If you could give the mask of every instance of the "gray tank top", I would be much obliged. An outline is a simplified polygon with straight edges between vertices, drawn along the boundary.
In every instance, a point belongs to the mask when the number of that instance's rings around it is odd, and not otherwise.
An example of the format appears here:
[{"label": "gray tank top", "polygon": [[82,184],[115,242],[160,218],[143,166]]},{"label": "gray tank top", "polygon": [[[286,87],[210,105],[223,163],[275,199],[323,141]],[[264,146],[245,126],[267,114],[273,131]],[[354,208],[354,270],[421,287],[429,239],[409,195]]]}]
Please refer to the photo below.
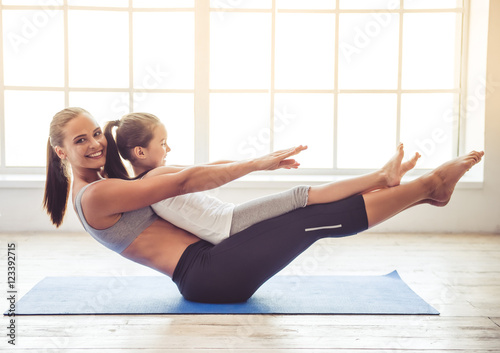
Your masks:
[{"label": "gray tank top", "polygon": [[158,218],[150,206],[132,211],[122,213],[121,217],[115,224],[108,228],[100,230],[92,227],[88,224],[82,211],[81,200],[83,194],[86,189],[92,183],[83,187],[77,195],[75,201],[75,205],[79,219],[87,232],[96,240],[108,248],[120,254],[124,250],[148,227]]}]

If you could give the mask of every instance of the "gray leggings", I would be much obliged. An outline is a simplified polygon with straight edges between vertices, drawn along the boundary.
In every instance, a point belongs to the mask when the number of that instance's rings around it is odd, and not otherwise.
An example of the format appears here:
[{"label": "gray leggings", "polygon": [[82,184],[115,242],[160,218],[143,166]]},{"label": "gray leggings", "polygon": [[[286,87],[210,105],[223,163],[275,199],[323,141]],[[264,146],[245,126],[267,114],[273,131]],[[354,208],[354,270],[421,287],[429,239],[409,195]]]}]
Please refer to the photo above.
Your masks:
[{"label": "gray leggings", "polygon": [[308,193],[310,186],[298,186],[286,191],[262,197],[237,205],[234,210],[230,231],[230,235],[237,233],[255,224],[265,220],[279,216],[307,205],[308,197]]}]

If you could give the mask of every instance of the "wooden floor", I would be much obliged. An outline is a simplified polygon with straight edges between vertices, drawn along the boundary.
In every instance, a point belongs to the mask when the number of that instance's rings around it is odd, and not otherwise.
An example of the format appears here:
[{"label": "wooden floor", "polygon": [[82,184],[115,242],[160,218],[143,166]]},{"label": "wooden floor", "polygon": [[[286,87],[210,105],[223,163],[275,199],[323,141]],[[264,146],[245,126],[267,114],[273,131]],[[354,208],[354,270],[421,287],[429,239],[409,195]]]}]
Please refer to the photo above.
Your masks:
[{"label": "wooden floor", "polygon": [[[411,352],[500,352],[500,235],[411,234],[386,234],[364,233],[354,237],[319,241],[280,274],[307,275],[346,274],[363,275],[367,274],[382,275],[397,269],[404,280],[421,296],[441,312],[441,316],[321,315],[210,315],[48,316],[17,317],[16,346],[8,345],[6,333],[7,317],[0,318],[0,350],[11,352],[76,352],[81,353],[102,352],[106,353],[125,352],[155,353],[166,352],[282,352],[321,352],[370,353],[404,351]],[[124,259],[104,248],[84,233],[68,234],[54,232],[49,234],[0,234],[0,292],[6,293],[7,263],[7,243],[17,243],[17,287],[21,297],[45,276],[86,275],[154,275],[158,273]],[[4,311],[8,306],[5,293],[0,302]]]}]

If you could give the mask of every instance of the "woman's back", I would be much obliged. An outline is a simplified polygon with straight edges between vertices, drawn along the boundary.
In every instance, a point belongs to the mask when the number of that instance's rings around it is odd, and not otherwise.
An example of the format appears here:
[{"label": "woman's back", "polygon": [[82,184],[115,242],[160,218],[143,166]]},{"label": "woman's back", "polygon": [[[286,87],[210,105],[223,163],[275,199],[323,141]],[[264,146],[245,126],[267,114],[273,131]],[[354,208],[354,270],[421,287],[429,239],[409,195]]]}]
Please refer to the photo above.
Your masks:
[{"label": "woman's back", "polygon": [[92,226],[88,223],[82,208],[82,198],[88,187],[96,183],[103,181],[102,179],[86,185],[80,189],[75,198],[74,207],[81,222],[86,231],[96,240],[111,250],[120,253],[126,248],[148,227],[158,218],[150,206],[123,213],[116,223],[111,226],[104,229],[98,229]]},{"label": "woman's back", "polygon": [[122,213],[120,217],[116,223],[104,229],[97,229],[92,226],[93,219],[88,220],[85,216],[89,206],[82,203],[82,199],[88,187],[92,185],[98,188],[106,188],[106,182],[99,185],[95,182],[83,186],[74,197],[74,205],[78,215],[86,231],[101,244],[127,258],[156,270],[167,275],[171,276],[180,257],[187,246],[200,240],[199,238],[159,217],[154,213],[150,206]]}]

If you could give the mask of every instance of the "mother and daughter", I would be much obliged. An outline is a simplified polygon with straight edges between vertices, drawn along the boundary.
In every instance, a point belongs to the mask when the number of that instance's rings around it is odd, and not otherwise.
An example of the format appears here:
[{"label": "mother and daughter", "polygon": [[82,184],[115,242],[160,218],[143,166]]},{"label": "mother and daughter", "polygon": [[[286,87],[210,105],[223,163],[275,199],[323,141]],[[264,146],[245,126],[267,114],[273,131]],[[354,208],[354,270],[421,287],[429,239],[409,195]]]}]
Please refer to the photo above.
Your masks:
[{"label": "mother and daughter", "polygon": [[[62,224],[67,205],[72,175],[72,203],[86,231],[103,245],[129,259],[157,270],[171,277],[185,298],[194,301],[212,303],[245,302],[261,285],[320,238],[347,236],[361,232],[412,206],[424,203],[439,206],[447,204],[459,179],[474,165],[480,161],[485,152],[474,152],[446,163],[429,173],[405,184],[400,184],[402,176],[416,165],[419,155],[415,154],[409,161],[403,162],[403,146],[399,145],[395,154],[379,171],[352,179],[318,186],[299,186],[278,194],[271,195],[238,205],[223,202],[200,192],[218,187],[254,171],[297,168],[300,164],[291,158],[308,147],[300,146],[244,161],[224,161],[188,167],[163,166],[168,151],[166,128],[153,114],[133,113],[106,125],[104,133],[90,113],[80,108],[66,108],[55,115],[51,121],[47,153],[47,175],[44,199],[44,206],[56,227]],[[135,175],[130,177],[120,158],[130,161]]]}]

